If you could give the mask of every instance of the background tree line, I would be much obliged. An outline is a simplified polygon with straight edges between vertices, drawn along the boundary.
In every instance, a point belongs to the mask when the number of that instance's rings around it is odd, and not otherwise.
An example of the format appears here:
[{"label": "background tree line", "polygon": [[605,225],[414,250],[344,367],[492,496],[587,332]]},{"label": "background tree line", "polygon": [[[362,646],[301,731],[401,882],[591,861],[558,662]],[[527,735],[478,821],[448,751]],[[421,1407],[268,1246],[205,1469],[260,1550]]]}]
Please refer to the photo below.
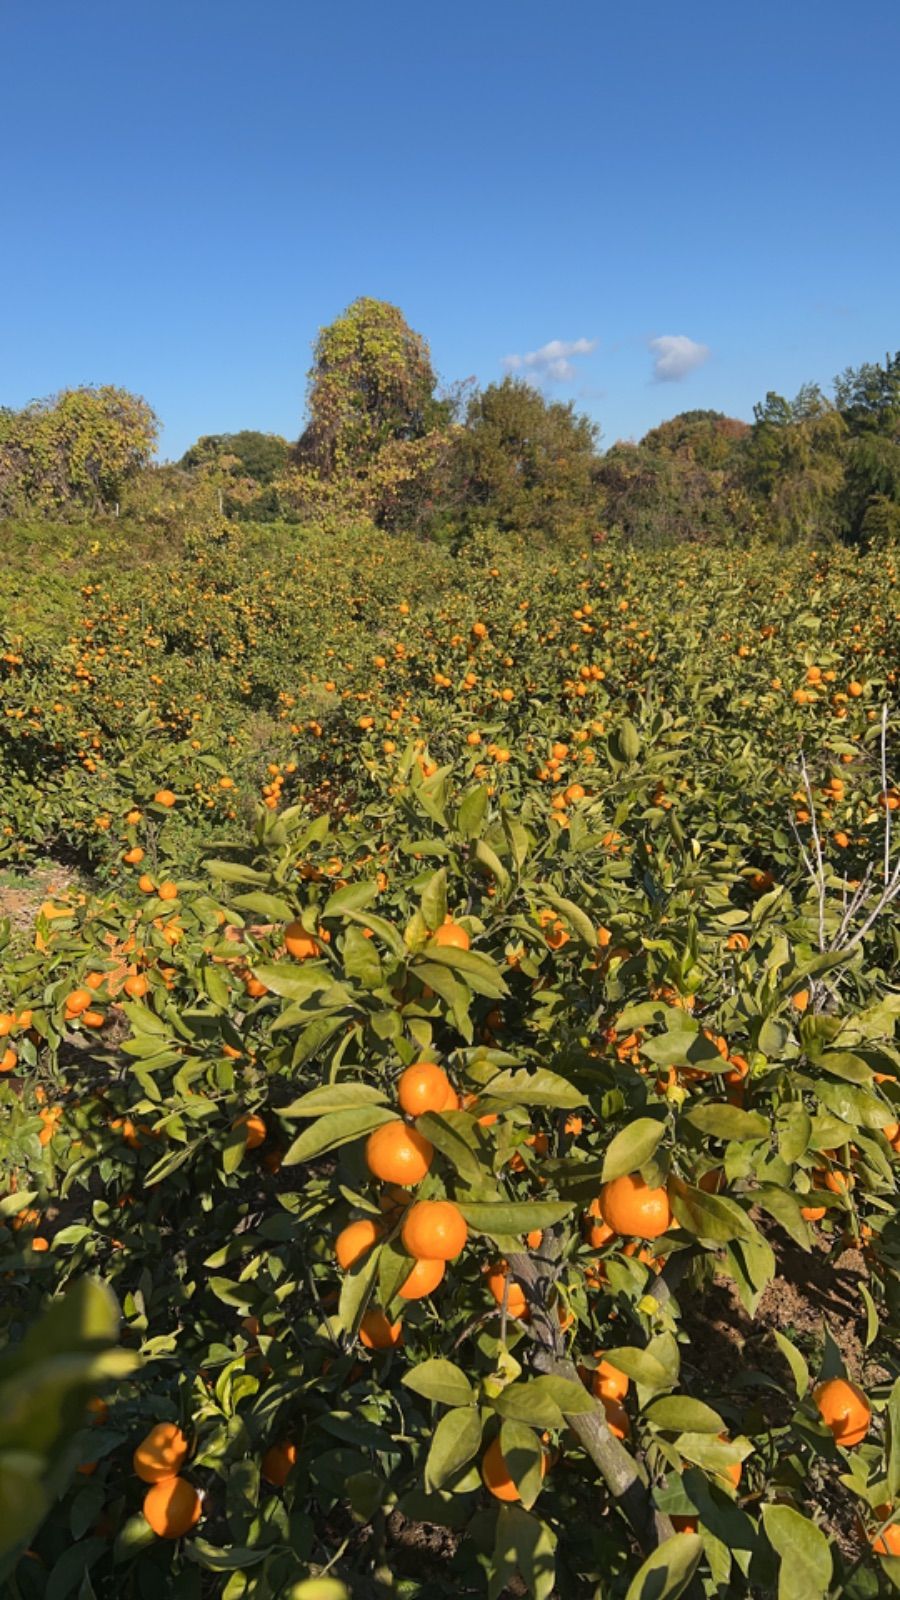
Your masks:
[{"label": "background tree line", "polygon": [[639,443],[619,442],[601,454],[598,427],[568,402],[552,401],[520,379],[441,392],[426,342],[391,304],[363,297],[319,334],[309,377],[306,427],[297,442],[252,430],[201,437],[174,466],[150,464],[159,428],[147,402],[116,388],[76,389],[18,411],[0,410],[0,516],[83,514],[120,504],[130,516],[146,520],[281,519],[336,528],[364,521],[454,542],[487,525],[553,540],[592,536],[609,527],[637,543],[741,537],[758,530],[786,539],[833,535],[857,542],[900,534],[900,353],[846,371],[835,379],[832,398],[810,383],[791,401],[771,391],[748,424],[708,409],[687,411],[649,431]]}]

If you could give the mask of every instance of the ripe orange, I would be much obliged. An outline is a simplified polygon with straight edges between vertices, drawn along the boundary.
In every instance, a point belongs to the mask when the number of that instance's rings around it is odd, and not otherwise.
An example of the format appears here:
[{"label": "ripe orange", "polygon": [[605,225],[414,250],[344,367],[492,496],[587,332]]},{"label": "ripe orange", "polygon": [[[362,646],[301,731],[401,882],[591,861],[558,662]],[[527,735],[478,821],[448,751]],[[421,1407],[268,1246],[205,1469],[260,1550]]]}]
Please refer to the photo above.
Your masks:
[{"label": "ripe orange", "polygon": [[584,1234],[586,1242],[594,1249],[601,1248],[615,1236],[614,1231],[601,1217],[600,1202],[599,1197],[592,1201],[584,1220]]},{"label": "ripe orange", "polygon": [[155,886],[152,879],[149,874],[145,873],[138,878],[138,886],[141,891],[149,894],[155,892]]},{"label": "ripe orange", "polygon": [[410,1255],[420,1260],[452,1260],[465,1248],[467,1237],[467,1225],[461,1212],[453,1202],[445,1200],[424,1200],[413,1205],[407,1213],[401,1235],[403,1245]]},{"label": "ripe orange", "polygon": [[271,1445],[264,1454],[261,1463],[261,1475],[265,1482],[274,1487],[282,1487],[296,1462],[298,1453],[296,1444],[288,1442]]},{"label": "ripe orange", "polygon": [[79,1016],[92,1004],[92,992],[86,988],[75,988],[67,997],[65,1003],[66,1012],[70,1016]]},{"label": "ripe orange", "polygon": [[421,1061],[405,1069],[398,1082],[398,1099],[401,1109],[408,1115],[415,1117],[429,1111],[437,1112],[453,1108],[447,1106],[448,1097],[453,1093],[447,1073],[436,1063]]},{"label": "ripe orange", "polygon": [[813,1401],[823,1421],[830,1430],[836,1442],[845,1447],[855,1446],[865,1438],[871,1422],[871,1408],[863,1391],[855,1384],[843,1378],[834,1378],[821,1383],[813,1390]]},{"label": "ripe orange", "polygon": [[123,854],[123,861],[129,865],[135,865],[140,863],[144,858],[145,851],[140,846],[135,846]]},{"label": "ripe orange", "polygon": [[631,1436],[630,1420],[625,1409],[617,1398],[601,1395],[600,1399],[604,1410],[606,1423],[612,1435],[621,1441]]},{"label": "ripe orange", "polygon": [[467,931],[448,917],[442,925],[432,935],[433,942],[442,947],[452,947],[467,951],[470,947],[470,939]]},{"label": "ripe orange", "polygon": [[157,890],[157,894],[160,899],[168,901],[175,900],[178,896],[178,888],[176,883],[171,880],[164,880],[159,886]]},{"label": "ripe orange", "polygon": [[143,1504],[143,1514],[154,1533],[161,1537],[174,1539],[185,1535],[199,1520],[201,1513],[201,1498],[194,1486],[185,1479],[175,1476],[169,1476],[153,1483],[145,1496]]},{"label": "ripe orange", "polygon": [[384,1182],[408,1187],[419,1183],[429,1170],[433,1157],[433,1146],[426,1138],[401,1120],[397,1119],[378,1127],[370,1134],[366,1144],[366,1162],[373,1176]]},{"label": "ripe orange", "polygon": [[[870,1541],[873,1551],[880,1556],[900,1556],[900,1524],[894,1523],[889,1526],[879,1535],[871,1534]],[[873,1515],[880,1522],[885,1520],[893,1508],[887,1505],[882,1505],[874,1510]]]},{"label": "ripe orange", "polygon": [[166,808],[170,808],[176,804],[176,795],[169,789],[163,788],[156,792],[154,796],[154,802]]},{"label": "ripe orange", "polygon": [[284,937],[285,948],[290,956],[299,961],[303,961],[317,956],[320,952],[320,947],[316,939],[306,931],[300,920],[294,920],[285,928]]},{"label": "ripe orange", "polygon": [[487,1277],[487,1285],[498,1306],[502,1306],[508,1280],[507,1308],[509,1316],[520,1320],[528,1320],[528,1301],[524,1290],[521,1285],[509,1278],[508,1264],[504,1261],[495,1266]]},{"label": "ripe orange", "polygon": [[141,998],[149,992],[150,982],[144,974],[131,974],[125,980],[123,986],[125,993],[132,998]]},{"label": "ripe orange", "polygon": [[600,1197],[600,1210],[603,1220],[619,1235],[639,1237],[645,1239],[654,1239],[663,1235],[671,1225],[672,1216],[667,1193],[664,1188],[651,1188],[638,1175],[628,1174],[615,1179],[603,1186]]},{"label": "ripe orange", "polygon": [[17,1063],[17,1052],[11,1047],[7,1047],[0,1056],[0,1072],[6,1073],[14,1070]]},{"label": "ripe orange", "polygon": [[179,1427],[173,1423],[161,1423],[154,1426],[136,1448],[133,1455],[133,1467],[137,1476],[147,1483],[154,1483],[176,1475],[186,1458],[188,1451],[188,1441]]},{"label": "ripe orange", "polygon": [[[499,1500],[506,1502],[518,1502],[521,1498],[519,1491],[509,1472],[507,1465],[501,1450],[498,1436],[488,1447],[483,1456],[481,1465],[482,1477],[486,1487]],[[541,1477],[546,1476],[547,1464],[546,1452],[542,1452],[541,1463]]]},{"label": "ripe orange", "polygon": [[370,1250],[380,1236],[380,1229],[374,1220],[367,1218],[352,1222],[339,1233],[335,1242],[335,1254],[338,1265],[345,1271]]},{"label": "ripe orange", "polygon": [[359,1332],[360,1340],[367,1349],[382,1350],[395,1348],[403,1342],[402,1324],[399,1320],[391,1325],[382,1309],[370,1309],[364,1315]]},{"label": "ripe orange", "polygon": [[397,1292],[402,1299],[411,1300],[424,1297],[432,1293],[445,1276],[445,1260],[438,1258],[433,1259],[419,1258]]},{"label": "ripe orange", "polygon": [[243,1127],[246,1131],[246,1145],[248,1149],[258,1148],[265,1140],[267,1133],[266,1123],[262,1117],[256,1114],[246,1114],[236,1118],[232,1125],[235,1128]]},{"label": "ripe orange", "polygon": [[592,1386],[594,1394],[603,1400],[622,1401],[629,1390],[629,1377],[604,1358],[602,1358],[593,1373]]}]

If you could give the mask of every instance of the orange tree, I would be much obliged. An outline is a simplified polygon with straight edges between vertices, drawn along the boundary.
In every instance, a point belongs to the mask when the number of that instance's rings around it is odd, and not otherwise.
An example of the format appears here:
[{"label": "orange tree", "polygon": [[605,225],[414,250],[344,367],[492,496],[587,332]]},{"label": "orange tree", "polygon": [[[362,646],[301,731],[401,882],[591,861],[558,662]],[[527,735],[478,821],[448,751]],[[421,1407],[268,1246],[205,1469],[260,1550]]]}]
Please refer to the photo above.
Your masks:
[{"label": "orange tree", "polygon": [[[170,597],[138,640],[124,619],[139,593],[151,611],[152,574],[118,574],[86,608],[83,644],[56,679],[52,651],[41,666],[45,690],[86,681],[84,709],[117,725],[103,753],[111,826],[91,832],[97,879],[44,902],[31,941],[10,933],[2,958],[5,1337],[73,1276],[100,1276],[119,1298],[125,1347],[142,1355],[73,1442],[68,1487],[13,1572],[16,1594],[281,1596],[306,1583],[348,1582],[354,1593],[500,1593],[518,1577],[537,1596],[699,1593],[870,1594],[892,1581],[896,1548],[897,1068],[896,913],[882,891],[897,861],[890,759],[894,569],[803,551],[773,588],[762,551],[737,579],[724,559],[678,558],[664,574],[627,555],[535,560],[526,582],[503,545],[477,543],[449,575],[371,538],[380,597],[351,568],[314,622],[325,548],[298,552],[296,578],[252,562],[246,590],[226,601],[241,547],[184,558],[196,601],[220,622],[222,649],[201,717],[180,723],[164,704],[134,709],[149,670],[165,690],[188,687],[190,607]],[[34,821],[96,816],[95,778],[60,723],[58,741],[72,754],[64,798],[43,799],[45,762],[28,769]],[[845,1339],[823,1290],[848,1244],[859,1251],[857,1345]],[[745,1370],[725,1363],[707,1307],[719,1296],[754,1348]],[[10,644],[5,705],[36,721],[27,641]],[[233,707],[266,705],[278,747],[268,772]],[[775,1282],[800,1293],[814,1329],[765,1316]],[[145,1477],[160,1427],[179,1449]],[[119,625],[141,664],[108,663]],[[6,734],[12,792],[22,795],[17,738]]]}]

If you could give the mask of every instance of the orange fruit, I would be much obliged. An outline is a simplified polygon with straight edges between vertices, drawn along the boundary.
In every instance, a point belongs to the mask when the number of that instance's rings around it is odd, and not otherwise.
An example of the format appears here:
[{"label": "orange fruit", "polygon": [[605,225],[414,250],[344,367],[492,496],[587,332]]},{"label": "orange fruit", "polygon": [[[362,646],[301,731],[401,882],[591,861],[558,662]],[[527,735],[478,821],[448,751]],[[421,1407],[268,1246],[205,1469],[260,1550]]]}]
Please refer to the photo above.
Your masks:
[{"label": "orange fruit", "polygon": [[141,998],[149,992],[150,982],[144,974],[130,974],[125,980],[123,986],[124,991],[132,998]]},{"label": "orange fruit", "polygon": [[157,894],[160,899],[168,901],[175,900],[178,896],[178,888],[176,883],[171,880],[164,880],[158,887]]},{"label": "orange fruit", "polygon": [[246,1148],[251,1149],[257,1148],[264,1142],[267,1135],[267,1128],[264,1119],[256,1114],[246,1114],[234,1120],[232,1127],[236,1128],[243,1127],[246,1131]]},{"label": "orange fruit", "polygon": [[65,1003],[66,1012],[70,1016],[80,1016],[92,1003],[92,995],[90,990],[86,988],[75,988],[67,997]]},{"label": "orange fruit", "polygon": [[145,873],[138,878],[138,886],[141,891],[149,894],[155,892],[155,886],[152,879],[149,874]]},{"label": "orange fruit", "polygon": [[398,1118],[372,1131],[366,1143],[366,1161],[372,1175],[383,1182],[406,1187],[419,1183],[429,1170],[433,1157],[433,1146],[426,1138]]},{"label": "orange fruit", "polygon": [[845,1447],[855,1446],[865,1438],[871,1422],[872,1411],[864,1393],[857,1385],[843,1378],[834,1378],[818,1384],[813,1392],[813,1401],[824,1423],[830,1430],[836,1442]]},{"label": "orange fruit", "polygon": [[626,1411],[618,1399],[601,1395],[600,1399],[604,1410],[606,1423],[613,1436],[620,1440],[624,1440],[630,1436],[630,1420]]},{"label": "orange fruit", "polygon": [[284,937],[285,948],[290,956],[299,961],[307,960],[316,956],[320,953],[320,948],[316,939],[305,930],[300,920],[294,920],[285,928]]},{"label": "orange fruit", "polygon": [[155,803],[166,808],[170,808],[176,804],[176,796],[171,790],[164,788],[157,791],[154,796]]},{"label": "orange fruit", "polygon": [[263,1455],[261,1463],[261,1475],[265,1482],[274,1487],[282,1487],[296,1462],[298,1453],[296,1444],[288,1442],[271,1445]]},{"label": "orange fruit", "polygon": [[414,1064],[404,1070],[398,1082],[398,1100],[401,1108],[407,1115],[415,1117],[430,1111],[437,1112],[452,1108],[447,1105],[448,1098],[454,1093],[446,1072],[438,1064],[423,1061]]},{"label": "orange fruit", "polygon": [[14,1070],[17,1063],[17,1052],[11,1047],[7,1047],[0,1056],[0,1072],[6,1073]]},{"label": "orange fruit", "polygon": [[154,1426],[135,1449],[133,1456],[133,1468],[137,1476],[147,1483],[154,1483],[177,1474],[188,1454],[188,1441],[179,1427],[173,1423],[161,1423]]},{"label": "orange fruit", "polygon": [[[879,1535],[874,1534],[870,1535],[870,1541],[873,1551],[880,1556],[900,1556],[900,1524],[894,1523],[889,1526]],[[892,1510],[887,1504],[876,1508],[872,1515],[880,1522],[885,1520]]]},{"label": "orange fruit", "polygon": [[592,1202],[584,1219],[584,1234],[586,1242],[593,1248],[598,1249],[608,1243],[615,1235],[614,1231],[607,1223],[602,1220],[600,1208],[600,1201],[598,1197]]},{"label": "orange fruit", "polygon": [[592,1376],[592,1388],[595,1395],[603,1400],[620,1401],[626,1396],[629,1388],[629,1377],[604,1358],[599,1363]]},{"label": "orange fruit", "polygon": [[673,1529],[677,1533],[691,1533],[696,1534],[698,1530],[698,1524],[696,1514],[675,1514],[670,1517]]},{"label": "orange fruit", "polygon": [[398,1291],[400,1298],[407,1300],[422,1298],[432,1293],[444,1277],[446,1263],[444,1259],[418,1258],[409,1274]]},{"label": "orange fruit", "polygon": [[498,1306],[502,1306],[508,1280],[509,1284],[507,1299],[507,1308],[509,1316],[521,1320],[528,1320],[528,1304],[525,1292],[521,1285],[509,1278],[507,1262],[501,1262],[487,1275],[487,1285]]},{"label": "orange fruit", "polygon": [[445,921],[432,935],[432,941],[442,947],[452,947],[467,951],[470,947],[470,937],[466,930],[454,922],[449,916]]},{"label": "orange fruit", "polygon": [[166,1538],[178,1538],[186,1534],[199,1520],[201,1513],[201,1498],[194,1486],[185,1479],[175,1476],[169,1476],[153,1483],[145,1495],[142,1509],[146,1521],[158,1536]]},{"label": "orange fruit", "polygon": [[[507,1465],[501,1450],[498,1436],[488,1447],[483,1456],[481,1466],[482,1477],[485,1485],[496,1499],[506,1502],[518,1502],[521,1498],[519,1491],[509,1472]],[[542,1478],[546,1475],[547,1465],[546,1453],[542,1451],[541,1464],[541,1474]]]},{"label": "orange fruit", "polygon": [[132,865],[139,864],[144,858],[145,851],[140,846],[135,846],[123,854],[123,861],[127,864]]},{"label": "orange fruit", "polygon": [[667,1193],[664,1188],[651,1188],[637,1175],[627,1174],[605,1184],[600,1194],[600,1210],[602,1218],[616,1234],[651,1239],[661,1237],[671,1225],[672,1216]]},{"label": "orange fruit", "polygon": [[403,1245],[409,1254],[420,1260],[450,1260],[459,1255],[465,1246],[467,1238],[467,1224],[458,1207],[449,1200],[424,1200],[413,1205],[406,1214],[401,1235]]},{"label": "orange fruit", "polygon": [[378,1240],[381,1230],[373,1220],[367,1218],[352,1222],[339,1233],[335,1242],[335,1254],[338,1265],[346,1271],[366,1254]]},{"label": "orange fruit", "polygon": [[370,1309],[365,1314],[360,1325],[359,1336],[361,1341],[366,1348],[380,1350],[395,1348],[403,1342],[402,1324],[399,1320],[391,1324],[382,1309]]}]

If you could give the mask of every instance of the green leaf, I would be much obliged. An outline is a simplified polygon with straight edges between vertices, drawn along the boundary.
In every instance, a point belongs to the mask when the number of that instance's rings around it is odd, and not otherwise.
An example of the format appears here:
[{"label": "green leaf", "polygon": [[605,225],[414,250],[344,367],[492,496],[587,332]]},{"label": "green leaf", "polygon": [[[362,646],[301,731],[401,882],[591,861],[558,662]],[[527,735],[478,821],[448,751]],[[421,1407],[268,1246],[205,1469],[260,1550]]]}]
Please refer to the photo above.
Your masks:
[{"label": "green leaf", "polygon": [[346,885],[333,893],[326,902],[321,914],[323,921],[329,919],[338,917],[350,910],[361,910],[377,897],[378,891],[377,884],[370,880]]},{"label": "green leaf", "polygon": [[641,739],[635,724],[629,718],[625,718],[614,732],[611,742],[615,745],[623,760],[630,763],[636,761],[641,751]]},{"label": "green leaf", "polygon": [[261,964],[252,968],[253,974],[273,994],[293,1002],[301,1003],[330,987],[334,980],[331,970],[322,962],[312,962],[301,965],[291,962]]},{"label": "green leaf", "polygon": [[445,867],[441,867],[430,878],[421,896],[421,914],[429,930],[433,932],[443,923],[447,914],[447,872]]},{"label": "green leaf", "polygon": [[886,1473],[889,1498],[893,1501],[900,1492],[900,1378],[892,1386],[887,1409],[887,1432]]},{"label": "green leaf", "polygon": [[640,1045],[640,1054],[658,1065],[682,1067],[691,1066],[713,1074],[729,1070],[728,1062],[721,1056],[714,1043],[710,1040],[696,1027],[689,1027],[683,1019],[681,1026],[653,1039],[643,1041]]},{"label": "green leaf", "polygon": [[713,1103],[707,1102],[693,1106],[685,1113],[684,1120],[707,1136],[730,1141],[757,1140],[769,1137],[770,1127],[768,1119],[759,1113],[749,1112],[726,1103]]},{"label": "green leaf", "polygon": [[756,1238],[756,1229],[744,1210],[734,1201],[693,1187],[673,1176],[668,1185],[670,1202],[676,1219],[687,1231],[696,1237],[718,1243],[734,1239]]},{"label": "green leaf", "polygon": [[564,1078],[546,1068],[538,1068],[535,1072],[525,1069],[503,1071],[490,1078],[484,1085],[482,1093],[496,1100],[506,1100],[515,1105],[530,1105],[551,1107],[561,1109],[571,1109],[588,1103],[586,1097]]},{"label": "green leaf", "polygon": [[479,786],[465,795],[457,811],[456,820],[457,831],[467,840],[475,839],[479,833],[487,811],[489,797],[485,786]]},{"label": "green leaf", "polygon": [[762,1518],[767,1537],[780,1558],[778,1586],[778,1600],[822,1600],[828,1591],[833,1571],[833,1559],[829,1542],[823,1531],[811,1521],[789,1506],[764,1503],[762,1507]]},{"label": "green leaf", "polygon": [[725,1431],[725,1422],[715,1410],[703,1402],[684,1395],[672,1395],[654,1401],[645,1408],[644,1417],[656,1428],[664,1432],[682,1433],[686,1432],[720,1434]]},{"label": "green leaf", "polygon": [[207,872],[212,876],[224,882],[251,884],[261,886],[269,880],[267,874],[233,863],[212,859],[204,863]]},{"label": "green leaf", "polygon": [[808,1251],[813,1247],[809,1227],[802,1215],[800,1203],[794,1194],[775,1185],[763,1184],[754,1191],[753,1198],[758,1205],[778,1222],[801,1249]]},{"label": "green leaf", "polygon": [[286,1118],[303,1117],[317,1117],[325,1113],[384,1103],[386,1098],[382,1092],[369,1085],[354,1081],[341,1084],[327,1084],[312,1090],[279,1110],[279,1115]]},{"label": "green leaf", "polygon": [[380,1126],[395,1119],[395,1114],[381,1107],[374,1106],[339,1111],[325,1114],[304,1131],[290,1146],[283,1158],[283,1165],[288,1166],[309,1161],[344,1144],[361,1138]]},{"label": "green leaf", "polygon": [[435,1429],[425,1466],[425,1488],[429,1491],[439,1488],[458,1473],[477,1453],[481,1444],[482,1426],[480,1414],[476,1408],[467,1405],[452,1409],[440,1419]]},{"label": "green leaf", "polygon": [[465,1112],[428,1113],[422,1114],[416,1121],[416,1127],[452,1164],[460,1175],[474,1184],[481,1182],[487,1175],[487,1168],[476,1152],[476,1139],[477,1121]]},{"label": "green leaf", "polygon": [[896,1120],[895,1110],[865,1090],[841,1083],[821,1081],[815,1084],[814,1091],[819,1101],[838,1117],[852,1126],[870,1129],[881,1129]]},{"label": "green leaf", "polygon": [[[499,999],[508,995],[508,988],[496,964],[488,957],[480,952],[439,945],[431,939],[425,947],[421,958],[429,963],[444,966],[460,976],[472,990],[488,998]],[[417,965],[414,961],[413,971]]]},{"label": "green leaf", "polygon": [[798,1400],[802,1400],[809,1390],[810,1378],[807,1364],[801,1353],[787,1336],[777,1330],[773,1330],[773,1335],[778,1347],[791,1370]]},{"label": "green leaf", "polygon": [[351,925],[347,930],[344,936],[341,954],[344,971],[347,977],[357,979],[366,988],[372,990],[382,987],[384,981],[384,973],[380,957],[373,941],[366,938],[361,929]]},{"label": "green leaf", "polygon": [[442,1358],[433,1358],[420,1363],[402,1378],[404,1386],[430,1400],[453,1407],[461,1407],[474,1404],[476,1397],[475,1391],[463,1370],[449,1360]]},{"label": "green leaf", "polygon": [[602,1172],[602,1182],[606,1183],[620,1177],[637,1171],[651,1160],[666,1130],[665,1121],[658,1118],[641,1117],[635,1120],[615,1135],[606,1152]]},{"label": "green leaf", "polygon": [[492,1559],[492,1581],[487,1600],[498,1600],[498,1596],[508,1592],[508,1580],[520,1574],[532,1600],[549,1600],[556,1589],[555,1554],[557,1537],[546,1523],[520,1505],[502,1505],[497,1514],[495,1549]]},{"label": "green leaf", "polygon": [[533,1505],[541,1490],[543,1479],[542,1469],[543,1447],[537,1435],[531,1428],[513,1420],[503,1420],[499,1436],[500,1448],[507,1470],[518,1488],[523,1506],[528,1510]]},{"label": "green leaf", "polygon": [[253,892],[234,897],[233,904],[243,910],[247,910],[269,918],[273,922],[289,923],[295,920],[296,913],[290,903],[280,897],[267,893]]},{"label": "green leaf", "polygon": [[597,932],[591,920],[583,910],[572,901],[562,896],[548,884],[538,885],[537,893],[553,907],[576,935],[589,949],[597,949]]},{"label": "green leaf", "polygon": [[338,1308],[338,1319],[344,1331],[355,1337],[372,1294],[375,1281],[379,1268],[382,1249],[376,1246],[367,1251],[365,1255],[357,1260],[343,1275]]},{"label": "green leaf", "polygon": [[690,1582],[699,1564],[703,1551],[702,1541],[698,1534],[679,1533],[664,1541],[642,1564],[628,1588],[625,1600],[676,1600]]},{"label": "green leaf", "polygon": [[[297,1582],[285,1591],[284,1600],[351,1600],[350,1592],[343,1583],[330,1577],[318,1577]],[[269,1554],[266,1549],[263,1554]]]},{"label": "green leaf", "polygon": [[487,843],[484,839],[478,838],[472,846],[472,854],[475,861],[493,877],[502,894],[506,894],[510,881],[509,874],[497,854]]},{"label": "green leaf", "polygon": [[640,1385],[652,1393],[662,1392],[672,1388],[676,1379],[666,1364],[649,1351],[638,1347],[623,1346],[604,1351],[605,1359]]},{"label": "green leaf", "polygon": [[575,1202],[549,1201],[519,1202],[505,1201],[478,1203],[459,1200],[459,1208],[472,1231],[494,1239],[507,1239],[512,1236],[522,1236],[533,1230],[549,1228],[571,1213]]}]

